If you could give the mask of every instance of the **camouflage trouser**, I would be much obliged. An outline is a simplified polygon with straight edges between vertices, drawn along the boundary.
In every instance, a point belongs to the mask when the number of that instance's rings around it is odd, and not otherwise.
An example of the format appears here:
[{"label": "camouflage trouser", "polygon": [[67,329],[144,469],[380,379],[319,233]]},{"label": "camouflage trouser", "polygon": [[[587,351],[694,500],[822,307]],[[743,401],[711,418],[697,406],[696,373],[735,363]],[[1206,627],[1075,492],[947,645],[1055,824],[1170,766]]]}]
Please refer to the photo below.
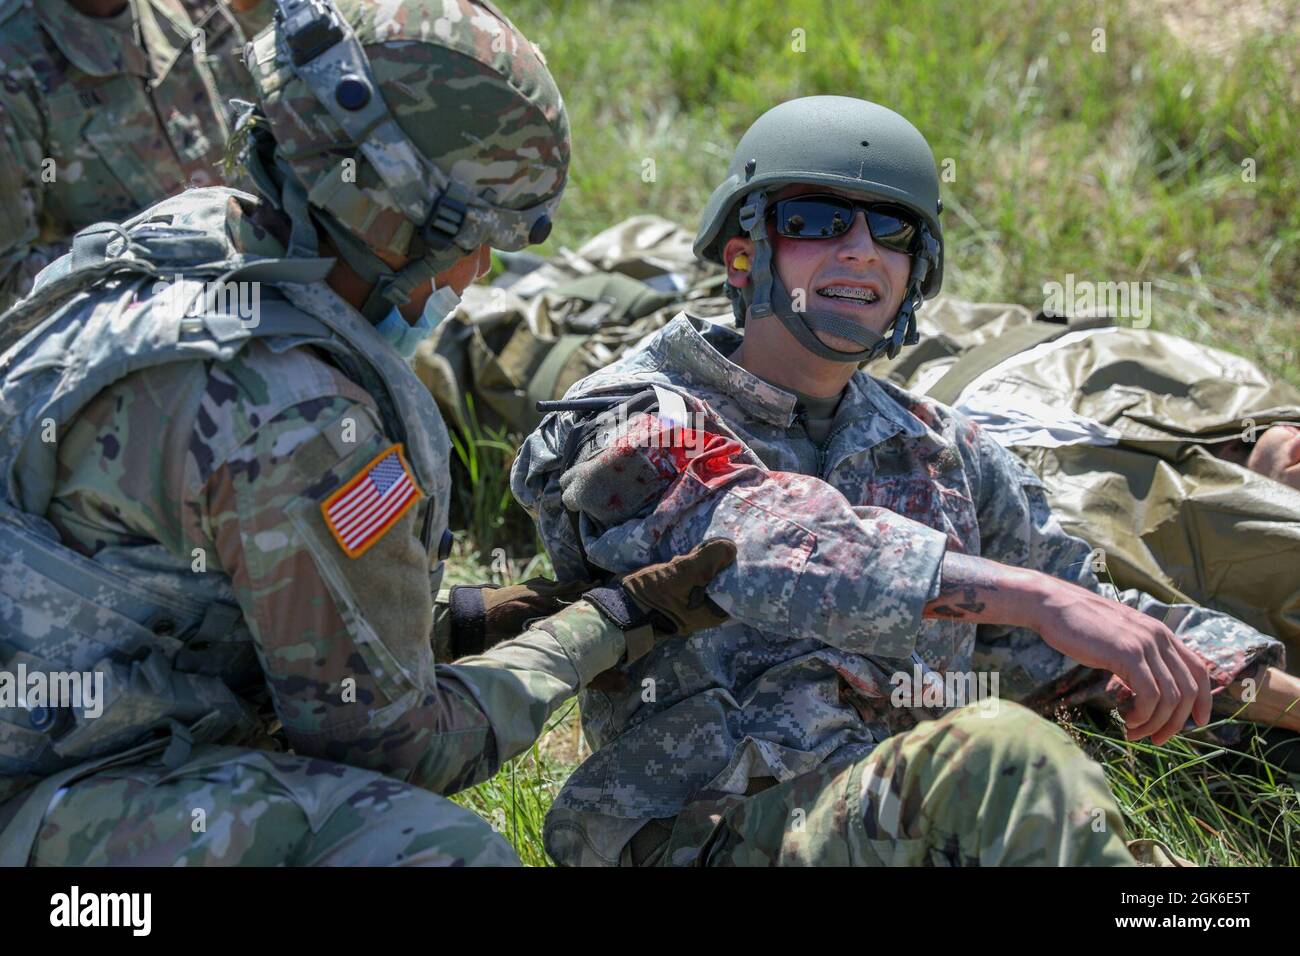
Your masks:
[{"label": "camouflage trouser", "polygon": [[823,767],[750,796],[726,796],[693,804],[675,818],[667,842],[635,862],[664,865],[819,865],[842,866],[990,865],[1135,865],[1125,845],[1122,819],[1099,766],[1082,753],[1059,727],[1009,701],[999,701],[996,715],[981,715],[980,705],[970,705],[890,738],[862,761]]},{"label": "camouflage trouser", "polygon": [[165,767],[159,759],[102,770],[56,793],[38,834],[28,863],[39,865],[520,865],[512,847],[476,814],[420,788],[371,772],[335,763],[288,754],[229,747],[196,747],[188,760],[176,770]]}]

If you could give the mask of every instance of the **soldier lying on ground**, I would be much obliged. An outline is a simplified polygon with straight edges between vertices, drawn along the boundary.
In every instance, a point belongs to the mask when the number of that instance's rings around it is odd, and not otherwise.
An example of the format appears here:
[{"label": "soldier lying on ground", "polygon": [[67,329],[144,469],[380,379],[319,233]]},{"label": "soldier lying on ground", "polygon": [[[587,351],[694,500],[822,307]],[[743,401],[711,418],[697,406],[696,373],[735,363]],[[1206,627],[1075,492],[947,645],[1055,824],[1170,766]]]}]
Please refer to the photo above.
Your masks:
[{"label": "soldier lying on ground", "polygon": [[[223,186],[186,191],[123,223],[84,230],[0,324],[0,676],[74,674],[103,691],[92,700],[4,700],[0,716],[0,864],[445,864],[517,862],[511,847],[478,816],[436,795],[476,784],[533,743],[558,705],[621,659],[646,653],[659,635],[714,625],[724,617],[705,601],[688,601],[730,558],[724,542],[601,588],[487,652],[474,654],[560,603],[529,587],[491,595],[452,640],[463,659],[436,665],[431,646],[432,602],[448,549],[448,437],[431,398],[404,361],[488,261],[489,244],[512,250],[544,239],[567,178],[570,132],[560,96],[536,49],[487,3],[409,0],[399,10],[374,0],[325,3],[282,0],[274,29],[260,34],[247,53],[260,98],[240,119],[249,136],[243,159],[262,199]],[[275,752],[275,725],[293,753]]]},{"label": "soldier lying on ground", "polygon": [[251,84],[237,58],[247,38],[269,20],[270,0],[141,0],[0,0],[0,221],[6,226],[0,240],[0,311],[27,293],[37,272],[67,251],[74,232],[99,221],[123,219],[189,185],[206,186],[223,182],[221,162],[229,131],[228,99],[251,96]]},{"label": "soldier lying on ground", "polygon": [[[734,619],[714,633],[666,643],[583,696],[584,729],[596,752],[567,781],[547,818],[546,849],[563,863],[1128,863],[1120,817],[1100,772],[1054,724],[1007,700],[992,717],[971,706],[938,713],[890,699],[894,675],[921,666],[945,676],[971,671],[978,646],[1001,642],[1016,650],[1011,662],[1039,684],[1013,688],[1025,700],[1046,689],[1123,710],[1129,738],[1165,742],[1191,719],[1204,725],[1215,708],[1237,711],[1232,688],[1240,679],[1278,678],[1283,646],[1228,615],[1101,584],[1089,566],[1089,545],[1061,530],[1044,496],[1043,482],[964,415],[855,370],[858,364],[915,339],[913,310],[939,290],[944,265],[937,174],[926,140],[907,121],[881,106],[841,97],[812,97],[776,106],[750,128],[703,216],[695,252],[724,264],[744,336],[680,316],[642,347],[570,389],[571,409],[547,417],[525,443],[511,475],[514,493],[536,518],[560,579],[633,567],[722,535],[735,540],[739,557],[707,590]],[[1271,717],[1274,699],[1246,711]]]}]

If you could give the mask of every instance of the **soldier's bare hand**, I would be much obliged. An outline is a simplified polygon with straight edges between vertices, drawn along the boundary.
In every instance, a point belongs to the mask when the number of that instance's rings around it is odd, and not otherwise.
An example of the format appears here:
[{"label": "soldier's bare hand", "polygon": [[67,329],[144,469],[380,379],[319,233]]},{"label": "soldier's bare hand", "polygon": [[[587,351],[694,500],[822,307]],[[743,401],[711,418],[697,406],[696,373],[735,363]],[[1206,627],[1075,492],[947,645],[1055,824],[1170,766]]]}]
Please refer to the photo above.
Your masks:
[{"label": "soldier's bare hand", "polygon": [[1049,576],[1044,584],[1042,599],[1037,602],[1031,625],[1048,645],[1084,665],[1111,671],[1135,693],[1134,703],[1125,717],[1127,739],[1136,740],[1149,736],[1160,745],[1182,730],[1190,714],[1199,726],[1209,722],[1211,711],[1210,681],[1205,662],[1179,640],[1162,621],[1079,586]]}]

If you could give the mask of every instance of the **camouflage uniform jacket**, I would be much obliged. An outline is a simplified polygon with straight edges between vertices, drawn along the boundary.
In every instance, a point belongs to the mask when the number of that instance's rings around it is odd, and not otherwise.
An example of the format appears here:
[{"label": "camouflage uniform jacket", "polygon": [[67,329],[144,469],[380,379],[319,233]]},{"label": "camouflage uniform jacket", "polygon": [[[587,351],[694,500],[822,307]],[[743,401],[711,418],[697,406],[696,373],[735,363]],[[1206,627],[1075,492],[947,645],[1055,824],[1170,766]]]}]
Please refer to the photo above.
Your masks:
[{"label": "camouflage uniform jacket", "polygon": [[815,447],[797,419],[794,396],[755,377],[726,359],[742,341],[735,331],[682,315],[617,363],[578,382],[566,396],[635,392],[656,384],[680,395],[693,415],[674,449],[655,416],[630,415],[575,451],[566,450],[578,412],[552,413],[526,441],[512,473],[513,492],[535,517],[560,579],[584,574],[584,560],[612,571],[626,571],[723,534],[738,542],[738,560],[715,580],[708,593],[735,618],[717,629],[665,642],[622,671],[623,690],[587,690],[581,701],[584,727],[594,753],[566,783],[547,820],[547,850],[562,863],[614,863],[630,836],[650,818],[670,817],[705,793],[745,793],[755,778],[791,779],[825,763],[863,758],[881,740],[932,714],[891,706],[891,673],[911,670],[912,651],[938,673],[990,667],[1000,672],[1000,696],[1023,700],[1074,692],[1081,700],[1105,696],[1108,675],[1082,669],[1024,630],[921,617],[924,605],[939,593],[941,559],[949,548],[1064,578],[1168,620],[1170,627],[1210,659],[1216,687],[1281,656],[1281,645],[1227,615],[1186,605],[1173,608],[1135,590],[1119,593],[1098,581],[1088,565],[1089,545],[1061,531],[1032,472],[958,412],[859,372],[850,381],[824,448]]},{"label": "camouflage uniform jacket", "polygon": [[[262,283],[261,323],[279,322],[283,332],[240,340],[245,329],[207,316],[177,330],[175,306],[148,275],[112,275],[69,299],[53,317],[0,356],[0,458],[18,465],[0,476],[0,533],[14,523],[63,542],[65,567],[86,559],[172,606],[228,604],[234,612],[216,631],[128,611],[112,591],[60,598],[58,577],[44,579],[38,594],[17,555],[0,553],[0,666],[13,671],[15,661],[108,672],[110,694],[127,702],[62,734],[30,725],[21,707],[0,707],[0,799],[85,757],[111,756],[157,731],[227,707],[232,693],[247,707],[268,697],[294,751],[382,772],[443,793],[483,780],[536,739],[554,708],[624,654],[624,636],[588,604],[575,605],[482,656],[436,666],[430,641],[433,599],[443,569],[437,553],[449,506],[448,437],[429,394],[375,329],[322,282]],[[222,237],[234,250],[221,262],[268,268],[281,259],[286,226],[251,196],[220,187],[186,192],[139,214],[135,224],[171,222],[180,236]],[[418,494],[358,553],[343,548],[344,517],[332,525],[321,505],[348,482],[364,478],[381,458],[414,484]],[[82,382],[102,382],[118,351],[135,348],[134,370],[78,398]],[[10,337],[47,294],[44,278],[33,295],[7,316]],[[236,743],[249,729],[227,719]],[[193,358],[176,351],[193,337]],[[88,596],[95,606],[69,619]],[[39,440],[47,427],[56,444]]]},{"label": "camouflage uniform jacket", "polygon": [[[0,0],[0,218],[6,225],[0,241],[0,311],[25,294],[39,270],[66,251],[69,236],[92,222],[120,220],[188,185],[205,186],[222,182],[221,163],[229,129],[226,101],[233,96],[251,100],[251,80],[237,56],[244,44],[244,30],[269,20],[269,3],[236,20],[225,4],[210,0],[134,0],[120,15],[134,21],[128,30],[81,13],[65,0]],[[204,39],[199,50],[192,38],[198,30]]]}]

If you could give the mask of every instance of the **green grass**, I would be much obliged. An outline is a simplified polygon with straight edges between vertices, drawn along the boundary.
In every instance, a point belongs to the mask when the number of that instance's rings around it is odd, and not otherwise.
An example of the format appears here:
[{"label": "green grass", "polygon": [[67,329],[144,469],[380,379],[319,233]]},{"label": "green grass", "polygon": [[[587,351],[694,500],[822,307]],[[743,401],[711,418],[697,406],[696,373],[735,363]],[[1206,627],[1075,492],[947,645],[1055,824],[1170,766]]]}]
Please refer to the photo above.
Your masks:
[{"label": "green grass", "polygon": [[[1200,738],[1201,733],[1177,736],[1162,746],[1124,741],[1118,725],[1103,726],[1094,716],[1075,716],[1058,718],[1086,751],[1101,763],[1125,818],[1130,839],[1147,837],[1161,840],[1176,853],[1200,865],[1300,865],[1300,808],[1296,788],[1300,780],[1300,746],[1277,743],[1255,733],[1256,725],[1240,724],[1249,734],[1246,742],[1231,750]],[[1296,751],[1291,757],[1290,772],[1281,765],[1286,747]],[[1212,721],[1210,729],[1223,728],[1233,721]]]},{"label": "green grass", "polygon": [[[630,214],[652,211],[692,227],[744,129],[767,108],[794,96],[836,92],[873,99],[904,113],[927,137],[941,166],[950,159],[956,180],[943,183],[947,292],[974,299],[1043,305],[1042,285],[1073,272],[1077,280],[1152,282],[1154,327],[1244,355],[1271,373],[1300,386],[1300,168],[1300,44],[1294,29],[1244,37],[1224,60],[1176,40],[1148,4],[1112,1],[1042,4],[1033,0],[938,0],[914,3],[747,0],[602,0],[557,4],[549,0],[511,0],[509,16],[543,51],[569,106],[574,148],[571,180],[545,255],[578,242]],[[1111,728],[1075,717],[1069,730],[1103,764],[1135,837],[1155,836],[1198,864],[1298,863],[1300,832],[1295,776],[1279,768],[1260,739],[1238,755],[1183,736],[1160,748],[1126,742]],[[548,571],[525,515],[502,494],[516,437],[480,433],[457,447],[453,527],[464,529],[448,578],[517,579]],[[545,809],[572,763],[572,713],[533,750],[460,799],[492,820],[495,813],[526,863],[546,863],[539,834]],[[1106,30],[1106,52],[1093,51],[1095,28]],[[504,548],[508,566],[492,568],[492,548]],[[795,30],[803,30],[804,53],[794,51]],[[1254,182],[1242,177],[1246,160],[1254,162]]]},{"label": "green grass", "polygon": [[564,781],[575,765],[549,755],[545,746],[552,736],[561,732],[571,733],[576,714],[576,702],[569,702],[551,721],[539,741],[525,754],[511,761],[492,779],[452,797],[454,801],[480,814],[514,846],[524,864],[531,866],[552,866],[543,846],[542,835],[545,815]]},{"label": "green grass", "polygon": [[[568,104],[573,130],[573,172],[547,252],[582,239],[632,213],[651,211],[692,226],[745,128],[767,108],[794,96],[836,92],[880,101],[907,116],[926,135],[939,162],[954,160],[955,181],[943,183],[948,262],[944,290],[970,298],[1042,305],[1042,285],[1070,273],[1099,281],[1152,281],[1155,291],[1153,326],[1243,354],[1299,385],[1300,191],[1300,41],[1295,32],[1249,37],[1226,64],[1178,42],[1143,3],[936,0],[910,3],[741,0],[564,3],[517,0],[509,15],[543,50]],[[1106,53],[1093,52],[1092,30],[1106,30]],[[1241,163],[1254,160],[1255,182],[1243,182]],[[792,50],[794,30],[804,30],[804,53]],[[644,160],[654,160],[654,181],[643,181]]]},{"label": "green grass", "polygon": [[531,519],[515,502],[510,490],[509,473],[521,437],[508,434],[504,427],[490,428],[479,423],[472,394],[466,396],[469,431],[450,430],[453,454],[451,465],[453,494],[450,518],[452,528],[465,529],[458,537],[462,555],[468,557],[467,549],[472,549],[474,559],[495,571],[497,578],[517,578],[515,571],[523,549],[530,553],[523,559],[535,567],[532,559],[542,548]]}]

